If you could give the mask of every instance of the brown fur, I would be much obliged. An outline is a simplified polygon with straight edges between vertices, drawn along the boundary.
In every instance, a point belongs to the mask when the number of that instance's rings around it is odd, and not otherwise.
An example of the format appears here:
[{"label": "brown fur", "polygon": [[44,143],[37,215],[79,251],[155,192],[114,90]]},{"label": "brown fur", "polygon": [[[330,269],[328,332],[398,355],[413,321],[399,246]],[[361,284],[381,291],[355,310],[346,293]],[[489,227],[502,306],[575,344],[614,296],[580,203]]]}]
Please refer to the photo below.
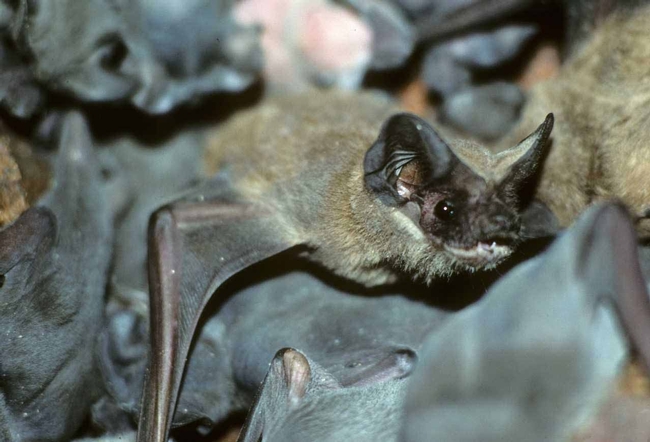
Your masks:
[{"label": "brown fur", "polygon": [[[396,277],[395,269],[430,280],[435,277],[452,273],[459,264],[429,241],[414,223],[396,209],[383,204],[364,185],[363,161],[366,152],[378,136],[382,123],[399,109],[390,101],[377,95],[336,92],[311,92],[307,94],[274,98],[257,108],[238,114],[211,135],[206,156],[206,175],[212,175],[225,170],[242,197],[268,205],[283,215],[284,221],[293,233],[296,242],[305,242],[312,248],[310,257],[346,277],[371,285],[393,281]],[[475,171],[489,180],[505,170],[505,164],[521,156],[519,149],[495,156],[483,147],[460,142],[450,145],[462,159],[476,154],[485,157],[485,164],[504,166],[495,168],[477,167]]]},{"label": "brown fur", "polygon": [[[588,205],[597,200],[621,198],[634,214],[641,216],[650,209],[650,35],[650,7],[646,6],[631,13],[622,12],[612,17],[597,30],[590,40],[563,69],[557,78],[541,84],[532,90],[520,124],[501,144],[504,148],[528,133],[547,112],[554,112],[556,119],[550,151],[543,168],[537,197],[547,204],[558,217],[562,225],[567,225]],[[641,235],[650,236],[650,223],[644,219],[637,224]]]}]

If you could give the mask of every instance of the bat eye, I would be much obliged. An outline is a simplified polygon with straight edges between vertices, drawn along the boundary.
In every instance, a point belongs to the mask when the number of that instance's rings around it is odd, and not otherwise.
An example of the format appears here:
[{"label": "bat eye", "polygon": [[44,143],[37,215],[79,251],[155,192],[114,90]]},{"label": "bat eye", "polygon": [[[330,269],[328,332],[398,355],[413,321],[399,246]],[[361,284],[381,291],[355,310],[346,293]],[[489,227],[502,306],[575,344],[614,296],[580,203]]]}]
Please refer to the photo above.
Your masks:
[{"label": "bat eye", "polygon": [[434,209],[434,213],[437,218],[444,221],[448,221],[454,218],[455,214],[455,209],[453,204],[448,200],[443,200],[436,204]]}]

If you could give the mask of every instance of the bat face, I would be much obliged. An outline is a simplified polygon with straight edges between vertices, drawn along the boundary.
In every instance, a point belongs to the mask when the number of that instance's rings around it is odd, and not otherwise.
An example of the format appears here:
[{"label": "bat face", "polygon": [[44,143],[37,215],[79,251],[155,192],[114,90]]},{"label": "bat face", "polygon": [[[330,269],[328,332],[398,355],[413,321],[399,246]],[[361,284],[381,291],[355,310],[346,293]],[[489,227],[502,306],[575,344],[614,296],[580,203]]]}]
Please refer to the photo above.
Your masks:
[{"label": "bat face", "polygon": [[397,114],[385,123],[378,139],[368,152],[365,159],[366,185],[383,204],[394,207],[417,227],[433,249],[441,251],[454,263],[473,269],[493,266],[509,255],[522,237],[523,223],[519,196],[521,189],[534,175],[546,141],[552,128],[552,115],[529,137],[511,150],[519,153],[519,158],[499,176],[481,175],[479,164],[470,166],[459,157],[452,150],[424,120],[409,114]]}]

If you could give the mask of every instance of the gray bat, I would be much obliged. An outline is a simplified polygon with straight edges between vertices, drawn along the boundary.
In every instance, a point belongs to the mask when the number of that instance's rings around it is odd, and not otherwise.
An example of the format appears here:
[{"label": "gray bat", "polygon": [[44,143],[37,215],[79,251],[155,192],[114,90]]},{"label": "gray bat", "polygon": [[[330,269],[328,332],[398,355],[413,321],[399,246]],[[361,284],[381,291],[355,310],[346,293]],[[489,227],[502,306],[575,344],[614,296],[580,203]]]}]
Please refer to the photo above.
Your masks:
[{"label": "gray bat", "polygon": [[145,143],[130,136],[121,136],[99,143],[102,165],[112,184],[115,210],[121,214],[116,225],[115,257],[111,277],[112,291],[121,293],[120,297],[128,297],[127,292],[141,291],[146,299],[147,288],[146,273],[146,239],[148,218],[155,210],[163,204],[178,198],[182,191],[194,185],[200,177],[200,162],[202,154],[202,142],[200,134],[196,131],[181,131],[163,142],[157,143]]},{"label": "gray bat", "polygon": [[593,208],[542,255],[519,265],[493,286],[481,301],[449,318],[433,330],[419,354],[419,361],[410,377],[398,376],[367,379],[363,385],[342,386],[330,372],[296,349],[283,350],[274,357],[239,441],[244,442],[316,441],[323,442],[347,440],[401,442],[493,440],[497,441],[562,441],[588,420],[609,390],[628,355],[626,336],[639,351],[646,365],[650,362],[650,302],[638,264],[636,236],[627,214],[620,206],[607,205]]},{"label": "gray bat", "polygon": [[428,339],[422,351],[423,356],[410,381],[401,440],[405,442],[444,441],[565,441],[588,422],[613,386],[629,355],[627,339],[638,351],[647,370],[650,362],[650,302],[638,261],[636,233],[625,209],[617,205],[597,205],[586,212],[570,230],[561,237],[541,256],[523,263],[495,284],[483,300],[456,315]]},{"label": "gray bat", "polygon": [[[408,373],[417,356],[418,349],[427,334],[443,322],[449,313],[401,295],[410,291],[369,290],[355,285],[337,285],[312,266],[297,262],[291,272],[278,271],[278,259],[254,268],[256,282],[251,283],[251,270],[220,290],[219,297],[225,299],[218,312],[203,324],[189,359],[174,419],[174,426],[199,421],[203,427],[218,424],[234,412],[243,411],[249,407],[268,369],[268,362],[280,348],[294,347],[306,352],[341,385],[359,385],[393,377],[401,377]],[[115,316],[102,338],[102,368],[110,391],[122,408],[136,415],[146,359],[146,333],[142,334],[136,311],[129,311]],[[423,295],[414,288],[410,293]]]},{"label": "gray bat", "polygon": [[95,344],[103,324],[104,296],[112,247],[112,214],[107,205],[99,168],[85,121],[78,113],[70,113],[65,117],[59,143],[59,151],[54,173],[55,187],[42,202],[26,211],[12,224],[0,232],[0,329],[0,353],[2,380],[0,384],[0,438],[4,441],[58,441],[69,440],[82,423],[102,387],[95,358]]},{"label": "gray bat", "polygon": [[132,384],[131,378],[141,379],[144,367],[134,361],[146,362],[148,315],[148,304],[146,272],[146,238],[148,218],[155,209],[164,203],[178,198],[182,190],[194,184],[199,176],[202,147],[200,132],[194,131],[181,131],[168,139],[148,142],[126,134],[97,142],[103,175],[106,179],[113,212],[118,214],[115,223],[115,244],[105,307],[107,322],[103,334],[110,336],[110,345],[103,346],[99,357],[111,359],[114,363],[113,371],[103,370],[107,390],[113,393],[104,395],[92,408],[92,420],[95,425],[112,434],[120,433],[127,429],[134,429],[132,418],[122,410],[132,408],[133,404],[126,404],[134,398],[139,399],[140,383],[135,391],[122,391],[122,384]]},{"label": "gray bat", "polygon": [[295,349],[282,349],[272,360],[255,404],[237,442],[296,442],[301,441],[334,442],[352,440],[363,442],[378,441],[395,441],[400,427],[402,408],[407,380],[396,376],[388,377],[360,386],[343,386],[327,371]]},{"label": "gray bat", "polygon": [[211,144],[206,162],[214,178],[185,198],[158,210],[151,218],[149,238],[149,275],[152,349],[140,423],[140,440],[160,441],[165,438],[172,420],[186,356],[201,312],[216,289],[232,275],[254,263],[290,248],[343,276],[372,286],[396,280],[404,273],[427,281],[462,270],[473,270],[493,266],[505,259],[524,238],[552,233],[557,225],[544,206],[526,199],[525,191],[539,164],[554,121],[550,114],[536,131],[512,148],[495,155],[480,146],[460,141],[448,146],[428,123],[412,114],[393,114],[391,103],[372,95],[310,93],[306,95],[281,97],[252,111],[241,113],[219,129]]},{"label": "gray bat", "polygon": [[2,99],[16,115],[29,117],[44,106],[48,92],[58,92],[86,102],[128,102],[148,113],[159,114],[210,93],[242,90],[253,82],[262,66],[262,55],[257,30],[238,25],[232,16],[232,1],[191,0],[129,1],[90,0],[82,2],[59,0],[3,2],[0,8],[0,30],[6,39],[0,62],[8,68],[4,75],[11,85],[24,92],[22,96],[7,88]]}]

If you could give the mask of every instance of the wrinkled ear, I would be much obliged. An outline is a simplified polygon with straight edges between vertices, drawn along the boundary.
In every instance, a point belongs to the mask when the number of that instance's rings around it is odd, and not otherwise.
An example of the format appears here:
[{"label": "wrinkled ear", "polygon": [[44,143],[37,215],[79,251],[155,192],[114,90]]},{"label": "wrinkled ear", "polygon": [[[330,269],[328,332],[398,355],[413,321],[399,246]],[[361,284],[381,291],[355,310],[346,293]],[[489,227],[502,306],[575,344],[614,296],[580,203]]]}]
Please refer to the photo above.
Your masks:
[{"label": "wrinkled ear", "polygon": [[578,279],[596,299],[610,298],[620,317],[620,321],[632,344],[638,351],[645,365],[646,369],[650,369],[650,301],[648,297],[647,288],[639,263],[637,235],[630,217],[624,206],[617,204],[602,204],[590,209],[580,220],[575,229],[576,238],[572,250],[571,262],[566,266],[572,269]]},{"label": "wrinkled ear", "polygon": [[554,117],[552,113],[549,113],[542,124],[531,134],[514,147],[506,150],[496,155],[496,159],[500,162],[513,165],[507,171],[499,184],[499,191],[503,194],[510,196],[518,195],[521,190],[535,175],[542,163],[548,142],[554,123]]},{"label": "wrinkled ear", "polygon": [[0,232],[0,274],[3,275],[20,262],[25,259],[29,259],[47,251],[54,243],[56,232],[56,220],[54,215],[49,209],[42,207],[28,209],[13,223]]},{"label": "wrinkled ear", "polygon": [[395,379],[405,378],[411,374],[417,362],[417,353],[408,347],[397,347],[388,350],[384,349],[379,349],[379,354],[371,352],[366,356],[375,359],[374,363],[369,364],[362,370],[353,372],[349,374],[341,373],[338,378],[342,386],[346,387],[351,386],[362,386],[369,385]]},{"label": "wrinkled ear", "polygon": [[264,428],[292,409],[298,407],[310,390],[322,388],[339,388],[340,386],[325,370],[310,362],[304,354],[297,350],[290,348],[286,348],[278,351],[274,357],[244,426],[237,442],[258,442],[264,432]]},{"label": "wrinkled ear", "polygon": [[277,355],[272,364],[273,368],[283,380],[285,385],[287,399],[290,404],[296,404],[305,396],[308,385],[311,379],[311,367],[306,357],[301,353],[292,349],[285,349],[281,355],[279,362]]},{"label": "wrinkled ear", "polygon": [[413,114],[401,113],[391,117],[384,123],[378,138],[366,153],[364,163],[365,185],[378,196],[384,204],[394,205],[402,200],[398,191],[398,179],[405,185],[412,188],[442,177],[448,174],[455,165],[462,164],[449,147],[428,123]]},{"label": "wrinkled ear", "polygon": [[556,235],[560,230],[560,225],[558,220],[554,213],[542,202],[535,199],[525,208],[521,214],[521,237],[527,239],[550,237]]}]

